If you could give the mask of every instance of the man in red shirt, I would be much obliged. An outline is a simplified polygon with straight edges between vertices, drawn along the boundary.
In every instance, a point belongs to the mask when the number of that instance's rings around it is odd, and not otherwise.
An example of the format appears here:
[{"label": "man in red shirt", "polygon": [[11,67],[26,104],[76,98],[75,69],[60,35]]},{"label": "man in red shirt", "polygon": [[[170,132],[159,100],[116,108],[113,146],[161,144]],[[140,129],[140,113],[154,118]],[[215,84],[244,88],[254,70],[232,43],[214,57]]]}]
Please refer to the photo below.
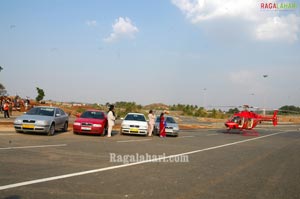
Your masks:
[{"label": "man in red shirt", "polygon": [[6,100],[4,104],[3,104],[4,118],[10,118],[9,113],[9,104],[7,100]]}]

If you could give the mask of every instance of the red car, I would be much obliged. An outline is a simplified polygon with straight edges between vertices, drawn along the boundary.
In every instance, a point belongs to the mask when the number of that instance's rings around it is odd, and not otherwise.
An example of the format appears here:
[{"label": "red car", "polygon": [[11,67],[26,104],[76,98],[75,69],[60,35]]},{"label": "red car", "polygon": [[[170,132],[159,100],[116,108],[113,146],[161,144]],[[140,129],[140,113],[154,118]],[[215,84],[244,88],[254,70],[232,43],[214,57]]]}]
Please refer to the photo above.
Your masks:
[{"label": "red car", "polygon": [[94,134],[105,135],[107,131],[107,118],[106,114],[102,111],[96,110],[88,110],[84,112],[74,121],[73,126],[73,130],[74,134]]}]

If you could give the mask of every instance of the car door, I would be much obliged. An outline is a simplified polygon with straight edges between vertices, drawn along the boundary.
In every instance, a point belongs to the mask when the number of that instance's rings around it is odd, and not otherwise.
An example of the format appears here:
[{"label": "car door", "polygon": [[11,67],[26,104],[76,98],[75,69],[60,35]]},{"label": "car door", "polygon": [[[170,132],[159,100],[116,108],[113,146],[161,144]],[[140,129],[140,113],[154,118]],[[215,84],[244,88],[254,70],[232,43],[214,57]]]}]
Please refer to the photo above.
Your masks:
[{"label": "car door", "polygon": [[61,110],[57,108],[55,111],[55,115],[54,117],[56,118],[54,118],[56,126],[56,129],[59,129],[63,127],[64,123],[64,116],[61,111]]},{"label": "car door", "polygon": [[68,114],[67,114],[61,109],[59,109],[61,113],[62,123],[63,127],[66,121],[67,123],[69,121],[69,117]]},{"label": "car door", "polygon": [[69,117],[63,110],[59,108],[59,110],[61,114],[62,123],[62,127],[64,127],[65,122],[68,122],[69,118]]}]

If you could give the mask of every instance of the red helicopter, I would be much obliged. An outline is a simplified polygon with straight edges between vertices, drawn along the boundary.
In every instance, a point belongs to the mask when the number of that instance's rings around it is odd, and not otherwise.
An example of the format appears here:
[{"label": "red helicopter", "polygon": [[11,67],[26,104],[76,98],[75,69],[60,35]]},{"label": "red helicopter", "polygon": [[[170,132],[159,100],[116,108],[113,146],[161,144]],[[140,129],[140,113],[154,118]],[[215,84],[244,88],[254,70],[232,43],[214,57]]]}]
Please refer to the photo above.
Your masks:
[{"label": "red helicopter", "polygon": [[[225,125],[227,128],[227,133],[230,133],[230,130],[235,129],[237,129],[243,131],[243,135],[251,135],[257,136],[259,134],[252,128],[254,128],[259,124],[264,121],[272,121],[274,126],[276,126],[278,122],[278,120],[277,116],[278,110],[275,110],[273,115],[272,117],[264,116],[258,114],[251,111],[248,111],[249,106],[248,105],[244,105],[244,110],[240,112],[236,113],[226,122],[225,121]],[[245,130],[251,130],[250,134],[247,131]]]}]

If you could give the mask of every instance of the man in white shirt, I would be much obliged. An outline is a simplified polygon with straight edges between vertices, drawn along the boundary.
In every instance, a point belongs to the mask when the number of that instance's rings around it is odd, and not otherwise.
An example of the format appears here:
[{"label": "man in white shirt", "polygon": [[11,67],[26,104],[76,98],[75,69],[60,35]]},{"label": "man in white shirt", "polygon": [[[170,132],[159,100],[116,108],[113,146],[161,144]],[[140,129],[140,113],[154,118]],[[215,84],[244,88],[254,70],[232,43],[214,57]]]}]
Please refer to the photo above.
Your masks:
[{"label": "man in white shirt", "polygon": [[152,136],[152,133],[154,128],[155,122],[155,118],[156,118],[152,110],[150,110],[148,116],[149,121],[148,130],[148,136]]},{"label": "man in white shirt", "polygon": [[111,135],[112,129],[115,123],[115,116],[114,109],[114,105],[110,105],[108,115],[107,113],[108,127],[108,133],[107,137],[111,137]]}]

